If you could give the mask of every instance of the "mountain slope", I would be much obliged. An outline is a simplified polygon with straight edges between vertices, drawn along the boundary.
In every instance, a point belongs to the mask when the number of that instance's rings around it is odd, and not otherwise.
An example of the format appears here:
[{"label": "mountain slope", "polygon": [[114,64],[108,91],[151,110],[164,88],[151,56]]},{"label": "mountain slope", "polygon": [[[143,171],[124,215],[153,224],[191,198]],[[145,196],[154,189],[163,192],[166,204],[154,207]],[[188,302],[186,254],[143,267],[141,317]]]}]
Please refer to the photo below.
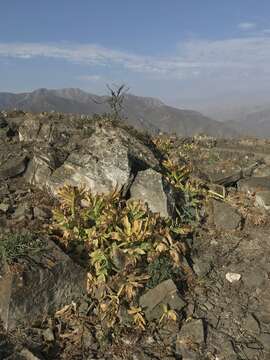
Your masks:
[{"label": "mountain slope", "polygon": [[[171,107],[154,98],[142,97],[128,94],[125,98],[123,106],[124,115],[129,123],[139,129],[143,129],[155,133],[160,131],[174,133],[184,136],[189,136],[200,133],[216,136],[232,137],[238,134],[230,126],[211,119],[198,112],[190,110],[183,110]],[[108,104],[106,103],[107,97],[90,94],[79,89],[65,89],[55,90],[39,89],[29,93],[14,94],[10,93],[0,93],[0,109],[6,110],[15,108],[32,112],[51,111],[56,111],[68,113],[88,114],[92,115],[96,113],[101,114],[110,110]]]}]

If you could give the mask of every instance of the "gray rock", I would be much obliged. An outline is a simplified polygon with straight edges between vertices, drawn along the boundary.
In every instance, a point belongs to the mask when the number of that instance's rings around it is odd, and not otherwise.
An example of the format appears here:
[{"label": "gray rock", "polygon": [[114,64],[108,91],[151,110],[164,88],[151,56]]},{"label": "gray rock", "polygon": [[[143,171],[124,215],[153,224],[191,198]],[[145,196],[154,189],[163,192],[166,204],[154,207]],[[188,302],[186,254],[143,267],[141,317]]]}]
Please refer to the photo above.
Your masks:
[{"label": "gray rock", "polygon": [[43,219],[47,219],[51,217],[52,215],[51,211],[49,210],[51,209],[46,208],[34,207],[33,212],[34,218]]},{"label": "gray rock", "polygon": [[189,338],[196,344],[200,345],[204,344],[205,340],[204,325],[202,320],[200,319],[192,319],[192,320],[185,322],[181,329],[179,336],[178,335],[179,340]]},{"label": "gray rock", "polygon": [[270,190],[268,191],[260,191],[256,193],[255,198],[255,204],[259,207],[266,210],[270,210]]},{"label": "gray rock", "polygon": [[33,353],[26,348],[25,348],[21,350],[19,355],[24,359],[27,360],[40,360],[40,358],[36,357]]},{"label": "gray rock", "polygon": [[93,136],[82,141],[80,149],[72,152],[62,166],[55,170],[47,183],[49,188],[53,194],[57,194],[57,190],[65,184],[69,184],[73,186],[85,186],[90,189],[95,193],[108,193],[117,187],[121,188],[128,182],[131,170],[128,153],[128,148],[124,146],[119,138],[112,138],[108,136],[100,134],[94,134]]},{"label": "gray rock", "polygon": [[217,228],[221,228],[227,230],[234,230],[238,228],[241,224],[242,219],[240,215],[238,214],[234,208],[233,208],[228,204],[224,202],[214,200],[212,201],[213,209],[213,222]]},{"label": "gray rock", "polygon": [[86,282],[86,275],[84,270],[76,264],[53,243],[49,241],[48,245],[40,255],[32,256],[30,260],[25,259],[23,272],[11,272],[8,267],[5,268],[0,279],[0,317],[5,329],[12,329],[21,324],[28,325],[59,309],[63,306],[69,304],[73,301],[77,301],[84,293]]},{"label": "gray rock", "polygon": [[217,185],[228,186],[235,184],[238,181],[243,178],[243,175],[242,170],[235,170],[237,171],[233,171],[224,173],[216,173],[210,174],[210,178],[211,182],[217,184]]},{"label": "gray rock", "polygon": [[1,211],[5,213],[9,210],[10,206],[9,204],[4,203],[0,203],[0,211]]},{"label": "gray rock", "polygon": [[254,175],[254,176],[259,177],[270,177],[270,166],[265,164],[265,165],[260,166],[259,168],[255,170]]},{"label": "gray rock", "polygon": [[27,114],[24,121],[20,126],[18,132],[20,141],[27,142],[45,141],[49,141],[50,139],[51,134],[53,126],[46,117],[36,116],[31,114]]},{"label": "gray rock", "polygon": [[270,177],[252,177],[252,178],[239,181],[238,184],[238,189],[251,195],[258,192],[263,191],[270,191]]},{"label": "gray rock", "polygon": [[205,342],[205,338],[204,327],[203,321],[201,319],[195,320],[194,319],[190,321],[185,323],[184,324],[181,329],[180,334],[178,334],[176,342],[176,353],[182,355],[182,360],[192,360],[199,359],[199,353],[203,346]]},{"label": "gray rock", "polygon": [[27,182],[40,188],[47,187],[48,180],[52,173],[57,167],[58,163],[56,154],[53,149],[49,147],[44,146],[42,147],[34,147],[34,154],[29,164],[25,173],[24,177]]},{"label": "gray rock", "polygon": [[111,191],[116,187],[120,188],[124,187],[129,183],[130,175],[133,170],[149,166],[158,167],[159,163],[150,149],[145,146],[145,145],[122,129],[109,126],[105,126],[100,128],[96,128],[94,133],[89,137],[82,140],[78,149],[71,152],[63,165],[56,169],[48,181],[48,186],[54,195],[61,186],[66,183],[76,186],[84,185],[95,193],[106,193]]},{"label": "gray rock", "polygon": [[18,222],[23,220],[26,218],[31,219],[32,215],[32,213],[31,209],[27,203],[22,203],[18,205],[18,206],[15,210],[15,211],[12,215],[12,219],[13,219]]},{"label": "gray rock", "polygon": [[26,169],[28,159],[25,155],[19,156],[14,155],[1,165],[0,166],[0,178],[13,178],[22,174]]},{"label": "gray rock", "polygon": [[173,281],[170,279],[165,281],[164,281],[154,288],[149,290],[143,295],[140,298],[139,302],[145,313],[145,315],[148,321],[156,320],[160,319],[163,313],[163,309],[162,305],[168,305],[170,309],[178,311],[182,310],[186,305],[186,304],[181,298],[178,293],[178,291]]},{"label": "gray rock", "polygon": [[209,184],[208,187],[209,185],[209,190],[214,193],[218,194],[221,198],[225,198],[226,196],[226,189],[223,185],[215,184]]},{"label": "gray rock", "polygon": [[258,322],[254,316],[253,315],[253,314],[248,313],[244,321],[243,325],[248,332],[249,333],[250,333],[254,336],[256,336],[260,334],[260,327]]},{"label": "gray rock", "polygon": [[49,342],[53,342],[55,339],[54,334],[52,330],[53,329],[48,328],[47,329],[43,331],[43,337],[45,341]]},{"label": "gray rock", "polygon": [[193,269],[196,274],[201,277],[203,277],[207,275],[211,269],[211,259],[209,258],[202,258],[200,257],[194,256],[192,257],[193,265]]},{"label": "gray rock", "polygon": [[117,187],[127,191],[130,184],[131,174],[147,168],[160,169],[159,161],[150,148],[129,132],[106,122],[102,123],[96,122],[79,123],[68,118],[64,122],[60,118],[46,115],[42,116],[28,115],[19,128],[19,139],[28,146],[34,143],[33,155],[25,175],[26,181],[40,188],[46,188],[56,195],[59,187],[68,184],[75,186],[84,186],[96,193],[107,193]]},{"label": "gray rock", "polygon": [[263,345],[264,351],[270,358],[270,333],[263,333],[261,334],[260,334],[259,338],[258,338],[262,345]]},{"label": "gray rock", "polygon": [[131,198],[145,202],[148,204],[150,210],[155,213],[160,213],[161,216],[165,217],[169,216],[167,204],[167,197],[164,190],[163,183],[162,175],[151,168],[147,170],[138,172],[138,173],[132,185],[130,190]]}]

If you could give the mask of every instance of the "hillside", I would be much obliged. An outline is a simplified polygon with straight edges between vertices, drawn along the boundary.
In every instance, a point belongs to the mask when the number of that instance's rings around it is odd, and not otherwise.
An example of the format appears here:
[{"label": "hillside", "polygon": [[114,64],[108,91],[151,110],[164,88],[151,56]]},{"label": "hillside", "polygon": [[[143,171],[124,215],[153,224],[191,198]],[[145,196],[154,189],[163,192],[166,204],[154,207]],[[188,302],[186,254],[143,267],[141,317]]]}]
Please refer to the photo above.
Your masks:
[{"label": "hillside", "polygon": [[[152,133],[163,132],[175,133],[181,136],[190,136],[201,133],[219,137],[233,137],[238,133],[229,126],[205,116],[198,112],[190,110],[184,110],[168,106],[156,99],[127,94],[124,103],[124,115],[129,123],[137,129],[146,130]],[[0,93],[0,109],[19,109],[33,112],[52,111],[52,110],[67,113],[88,114],[92,115],[96,113],[101,114],[110,110],[106,103],[107,97],[90,94],[78,89],[68,89],[54,90],[40,89],[29,93],[12,94],[10,93]]]},{"label": "hillside", "polygon": [[79,359],[130,360],[197,360],[270,359],[269,245],[270,177],[270,141],[249,139],[215,139],[211,137],[181,138],[166,135],[152,136],[136,131],[125,123],[112,121],[108,118],[89,120],[60,113],[31,114],[17,111],[4,112],[0,116],[0,360],[75,360]]}]

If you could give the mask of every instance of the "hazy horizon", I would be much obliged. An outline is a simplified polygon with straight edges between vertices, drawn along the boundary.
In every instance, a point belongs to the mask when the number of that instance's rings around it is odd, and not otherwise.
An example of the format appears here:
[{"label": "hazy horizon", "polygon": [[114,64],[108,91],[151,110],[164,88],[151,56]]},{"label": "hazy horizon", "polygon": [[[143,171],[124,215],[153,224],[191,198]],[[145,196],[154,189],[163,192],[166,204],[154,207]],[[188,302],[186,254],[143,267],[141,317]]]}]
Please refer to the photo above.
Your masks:
[{"label": "hazy horizon", "polygon": [[256,97],[258,102],[266,102],[270,91],[270,3],[265,0],[256,3],[251,0],[228,1],[221,3],[211,0],[200,3],[194,0],[181,2],[173,0],[168,3],[161,0],[138,1],[133,3],[120,0],[115,4],[102,0],[98,2],[62,0],[55,2],[39,2],[32,0],[26,2],[16,1],[2,3],[0,7],[4,15],[0,24],[1,35],[0,44],[0,70],[1,76],[0,91],[16,92],[29,91],[39,88],[80,88],[88,92],[103,94],[106,90],[106,83],[126,83],[130,88],[132,93],[142,96],[156,97],[170,105],[200,109],[215,106],[224,106],[228,102],[231,106],[248,103]]}]

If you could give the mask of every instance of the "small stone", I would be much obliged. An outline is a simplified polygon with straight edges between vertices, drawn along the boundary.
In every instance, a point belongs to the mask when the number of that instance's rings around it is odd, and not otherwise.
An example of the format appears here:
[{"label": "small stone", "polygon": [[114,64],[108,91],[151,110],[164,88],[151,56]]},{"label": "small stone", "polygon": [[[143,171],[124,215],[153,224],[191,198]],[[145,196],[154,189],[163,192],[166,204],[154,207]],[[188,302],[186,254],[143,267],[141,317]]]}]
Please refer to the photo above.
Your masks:
[{"label": "small stone", "polygon": [[178,337],[179,340],[186,338],[190,338],[195,344],[203,344],[205,340],[204,327],[204,325],[202,319],[195,319],[185,322],[181,329],[180,334]]},{"label": "small stone", "polygon": [[203,259],[195,257],[193,257],[193,269],[196,274],[197,275],[203,277],[207,275],[210,272],[211,268],[211,261],[210,263],[209,259]]},{"label": "small stone", "polygon": [[221,198],[225,198],[226,196],[226,190],[224,186],[216,184],[209,184],[209,188],[210,192],[212,192],[218,194]]},{"label": "small stone", "polygon": [[213,221],[215,225],[217,228],[221,228],[227,230],[234,230],[240,227],[242,219],[235,209],[228,204],[224,202],[213,200],[212,205],[213,203]]},{"label": "small stone", "polygon": [[53,329],[47,328],[48,329],[44,330],[43,335],[45,341],[49,342],[53,342],[55,339],[54,334],[52,330]]},{"label": "small stone", "polygon": [[40,358],[36,357],[33,353],[28,350],[29,349],[24,348],[20,353],[21,356],[26,360],[40,360]]},{"label": "small stone", "polygon": [[148,290],[145,294],[141,296],[139,302],[145,313],[145,315],[148,321],[156,320],[160,319],[163,313],[163,309],[162,305],[167,305],[173,310],[179,311],[186,306],[186,303],[182,300],[178,294],[178,291],[173,281],[171,279],[164,281],[152,289]]},{"label": "small stone", "polygon": [[270,191],[259,191],[261,192],[257,192],[255,198],[255,205],[266,210],[270,210]]},{"label": "small stone", "polygon": [[19,222],[24,220],[26,218],[30,219],[31,217],[31,211],[28,205],[29,204],[23,203],[21,204],[19,204],[19,205],[16,209],[12,216],[13,219]]},{"label": "small stone", "polygon": [[9,205],[9,204],[4,203],[0,203],[0,210],[5,213],[8,211],[10,206]]},{"label": "small stone", "polygon": [[0,178],[13,178],[24,173],[25,170],[27,165],[27,161],[28,161],[27,157],[23,155],[24,156],[13,156],[7,161],[2,165],[0,167]]},{"label": "small stone", "polygon": [[252,333],[252,335],[259,335],[260,331],[260,327],[258,322],[255,317],[251,314],[247,314],[247,315],[244,321],[244,326],[249,333]]},{"label": "small stone", "polygon": [[270,191],[270,177],[253,177],[249,179],[244,179],[238,182],[238,186],[237,184],[239,190],[245,192],[250,195],[262,191]]},{"label": "small stone", "polygon": [[232,273],[230,272],[225,274],[227,275],[225,276],[227,280],[231,283],[239,281],[241,278],[241,274],[236,273]]},{"label": "small stone", "polygon": [[38,207],[34,207],[33,211],[34,215],[35,218],[42,219],[46,219],[50,218],[51,214],[50,215],[50,210],[48,209],[43,209]]},{"label": "small stone", "polygon": [[177,337],[176,344],[176,353],[182,356],[181,359],[186,360],[198,360],[198,355],[205,341],[204,325],[202,319],[196,319],[198,320],[193,319],[193,320],[186,322],[182,327],[180,333]]},{"label": "small stone", "polygon": [[259,336],[259,340],[262,344],[264,348],[264,351],[268,353],[269,357],[270,355],[270,334],[268,333],[263,333]]}]

